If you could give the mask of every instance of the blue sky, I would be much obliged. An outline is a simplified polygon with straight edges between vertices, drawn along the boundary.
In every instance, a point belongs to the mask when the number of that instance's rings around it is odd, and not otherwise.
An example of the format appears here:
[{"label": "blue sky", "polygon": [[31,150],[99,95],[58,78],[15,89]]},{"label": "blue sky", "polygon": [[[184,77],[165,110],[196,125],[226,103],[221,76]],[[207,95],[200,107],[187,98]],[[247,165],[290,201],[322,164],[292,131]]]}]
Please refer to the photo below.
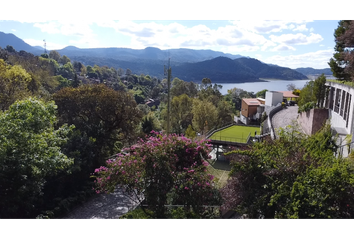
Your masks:
[{"label": "blue sky", "polygon": [[[251,7],[245,16],[243,11],[227,8],[222,5],[223,0],[219,1],[220,5],[199,9],[201,5],[182,0],[179,5],[166,7],[153,7],[154,11],[145,8],[146,2],[131,3],[127,5],[113,4],[104,0],[97,2],[80,2],[71,8],[66,8],[70,1],[62,1],[57,11],[45,11],[37,9],[37,13],[26,15],[19,10],[3,18],[0,17],[0,31],[14,34],[33,46],[42,46],[45,38],[48,49],[59,49],[69,46],[75,46],[81,48],[104,47],[123,47],[137,49],[142,49],[146,47],[156,47],[162,49],[180,48],[207,49],[256,58],[264,62],[292,68],[302,67],[327,68],[329,59],[333,56],[333,49],[335,44],[333,34],[338,24],[338,19],[326,20],[291,20],[295,19],[308,19],[308,13],[301,7],[292,6],[293,10],[289,8],[285,12],[268,8],[267,14],[262,15]],[[149,1],[150,6],[164,6],[170,2],[162,1]],[[182,17],[175,12],[182,12],[188,16]],[[255,5],[261,6],[264,2],[255,1]],[[28,2],[22,2],[24,12]],[[297,14],[292,13],[298,11],[302,12],[305,16]],[[316,19],[316,15],[310,14],[311,18]],[[86,9],[82,5],[94,7]],[[32,7],[37,3],[30,1]],[[40,5],[46,1],[37,1]],[[203,14],[206,12],[212,12],[215,14]],[[208,20],[200,20],[208,17],[212,18]],[[218,20],[223,18],[236,20]],[[267,1],[269,5],[275,1]],[[175,16],[178,20],[170,20]],[[285,20],[272,20],[285,18]],[[147,20],[152,17],[156,19]],[[307,5],[311,10],[311,5]],[[301,4],[302,0],[297,3]]]}]

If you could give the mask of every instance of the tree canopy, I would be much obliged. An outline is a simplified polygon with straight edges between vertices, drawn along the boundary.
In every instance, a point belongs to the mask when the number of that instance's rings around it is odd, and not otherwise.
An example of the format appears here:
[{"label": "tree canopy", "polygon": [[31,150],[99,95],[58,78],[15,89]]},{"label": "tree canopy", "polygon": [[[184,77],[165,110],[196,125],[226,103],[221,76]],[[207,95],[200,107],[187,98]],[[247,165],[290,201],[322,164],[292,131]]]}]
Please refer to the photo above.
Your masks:
[{"label": "tree canopy", "polygon": [[60,170],[67,168],[74,162],[61,152],[61,147],[67,140],[67,136],[72,128],[64,125],[55,130],[54,126],[56,123],[56,107],[53,102],[45,103],[34,98],[18,101],[11,105],[9,109],[0,113],[0,167],[0,218],[22,218],[33,217],[33,213],[36,209],[45,181],[45,177],[55,174]]}]

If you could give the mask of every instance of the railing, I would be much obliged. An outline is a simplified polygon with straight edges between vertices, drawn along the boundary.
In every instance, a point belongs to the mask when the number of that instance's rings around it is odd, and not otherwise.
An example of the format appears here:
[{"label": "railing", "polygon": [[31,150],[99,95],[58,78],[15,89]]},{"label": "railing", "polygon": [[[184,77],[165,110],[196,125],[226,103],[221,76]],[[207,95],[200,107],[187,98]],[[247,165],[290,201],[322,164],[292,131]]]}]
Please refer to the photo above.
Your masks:
[{"label": "railing", "polygon": [[224,129],[232,126],[236,124],[233,123],[231,123],[227,125],[217,129],[214,128],[214,130],[212,130],[207,133],[205,138],[207,139],[211,137],[209,136],[211,136],[216,132],[220,131]]},{"label": "railing", "polygon": [[242,137],[236,138],[238,137],[224,137],[220,135],[221,136],[210,138],[210,139],[215,141],[230,142],[243,143],[247,143],[249,141],[251,133],[249,133],[246,139],[243,135],[242,133]]},{"label": "railing", "polygon": [[[352,143],[348,143],[343,145],[338,146],[337,151],[335,154],[337,156],[347,157],[349,154],[351,149],[354,148],[354,142],[350,142]],[[346,147],[347,149],[347,154],[348,155],[344,156],[345,150]]]},{"label": "railing", "polygon": [[270,134],[272,139],[274,140],[276,138],[275,133],[271,120],[274,115],[275,114],[281,110],[282,109],[282,105],[280,104],[278,104],[275,108],[271,109],[268,115],[268,126],[270,129]]}]

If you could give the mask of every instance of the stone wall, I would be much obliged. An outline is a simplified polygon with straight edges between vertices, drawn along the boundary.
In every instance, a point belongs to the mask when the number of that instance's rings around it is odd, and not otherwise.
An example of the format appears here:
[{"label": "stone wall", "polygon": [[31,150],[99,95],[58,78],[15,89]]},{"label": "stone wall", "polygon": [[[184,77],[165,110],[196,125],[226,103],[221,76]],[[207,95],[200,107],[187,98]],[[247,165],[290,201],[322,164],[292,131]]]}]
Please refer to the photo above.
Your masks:
[{"label": "stone wall", "polygon": [[322,128],[328,118],[329,114],[328,109],[312,109],[309,111],[300,113],[298,119],[298,123],[299,123],[306,134],[311,135],[315,133]]}]

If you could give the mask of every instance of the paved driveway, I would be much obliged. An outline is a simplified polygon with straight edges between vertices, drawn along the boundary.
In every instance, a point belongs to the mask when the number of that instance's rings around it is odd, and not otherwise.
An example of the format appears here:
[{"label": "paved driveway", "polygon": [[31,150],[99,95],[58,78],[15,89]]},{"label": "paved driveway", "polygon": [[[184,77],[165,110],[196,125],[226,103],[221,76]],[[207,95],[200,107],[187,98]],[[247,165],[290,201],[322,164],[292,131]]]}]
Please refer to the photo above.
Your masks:
[{"label": "paved driveway", "polygon": [[299,125],[297,124],[298,110],[298,106],[289,106],[286,108],[281,110],[274,115],[272,119],[271,118],[273,128],[277,138],[277,129],[281,127],[284,128],[289,125]]},{"label": "paved driveway", "polygon": [[123,194],[121,189],[116,188],[113,194],[106,194],[104,193],[98,194],[91,199],[75,209],[67,215],[62,218],[66,219],[116,219],[128,212],[131,209],[136,207],[138,204]]}]

